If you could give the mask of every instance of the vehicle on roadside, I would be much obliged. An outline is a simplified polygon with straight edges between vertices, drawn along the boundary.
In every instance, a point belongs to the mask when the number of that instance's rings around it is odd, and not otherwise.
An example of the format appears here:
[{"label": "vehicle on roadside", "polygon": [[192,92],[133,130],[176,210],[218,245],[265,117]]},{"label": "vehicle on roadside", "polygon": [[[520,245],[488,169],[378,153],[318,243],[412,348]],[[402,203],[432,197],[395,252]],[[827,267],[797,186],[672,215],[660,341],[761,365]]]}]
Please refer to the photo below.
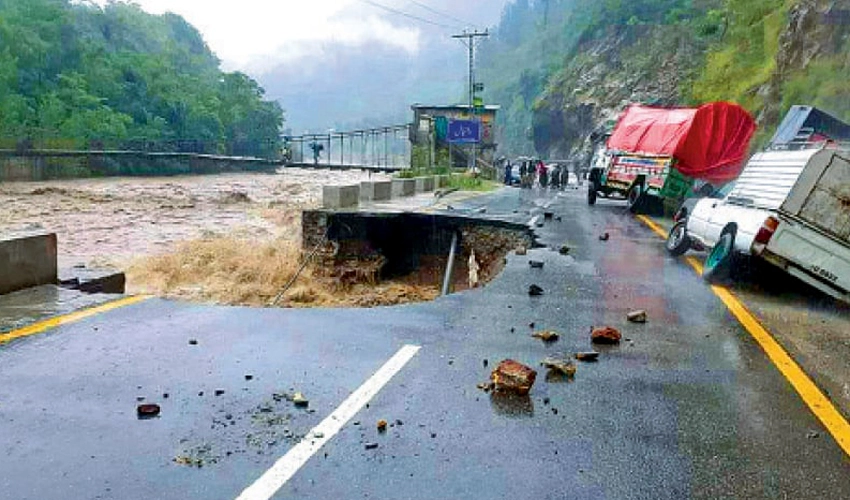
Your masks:
[{"label": "vehicle on roadside", "polygon": [[684,198],[690,189],[693,181],[673,168],[674,158],[667,156],[657,156],[633,154],[619,152],[599,151],[599,156],[590,171],[587,198],[588,204],[595,205],[598,195],[606,198],[615,196],[626,199],[629,210],[635,213],[642,211],[652,198]]},{"label": "vehicle on roadside", "polygon": [[598,196],[617,196],[626,199],[629,210],[636,213],[641,211],[653,201],[680,200],[691,194],[695,179],[719,185],[735,179],[741,171],[756,123],[746,110],[735,104],[723,102],[714,102],[695,108],[664,108],[636,105],[629,106],[621,117],[603,148],[598,148],[591,163],[587,196],[587,204],[594,205]]},{"label": "vehicle on roadside", "polygon": [[830,294],[845,299],[850,281],[850,232],[850,168],[846,153],[831,149],[814,148],[802,150],[766,151],[753,156],[736,182],[718,192],[723,198],[711,197],[698,200],[690,210],[681,211],[669,233],[665,248],[673,255],[680,255],[691,249],[709,249],[703,268],[703,276],[711,282],[729,275],[736,254],[760,257]]},{"label": "vehicle on roadside", "polygon": [[850,151],[823,150],[813,156],[774,216],[768,218],[760,230],[768,235],[767,242],[761,245],[761,256],[768,262],[777,266],[790,274],[829,295],[850,303]]}]

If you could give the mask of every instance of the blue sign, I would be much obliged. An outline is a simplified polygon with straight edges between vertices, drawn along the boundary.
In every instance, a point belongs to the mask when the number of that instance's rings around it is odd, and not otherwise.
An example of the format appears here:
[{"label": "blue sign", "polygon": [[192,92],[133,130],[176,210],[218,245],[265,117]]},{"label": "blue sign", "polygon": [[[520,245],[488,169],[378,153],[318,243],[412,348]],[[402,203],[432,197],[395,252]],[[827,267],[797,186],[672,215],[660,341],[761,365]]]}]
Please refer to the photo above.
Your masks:
[{"label": "blue sign", "polygon": [[449,120],[446,141],[452,144],[472,144],[480,142],[481,134],[480,121],[468,120]]}]

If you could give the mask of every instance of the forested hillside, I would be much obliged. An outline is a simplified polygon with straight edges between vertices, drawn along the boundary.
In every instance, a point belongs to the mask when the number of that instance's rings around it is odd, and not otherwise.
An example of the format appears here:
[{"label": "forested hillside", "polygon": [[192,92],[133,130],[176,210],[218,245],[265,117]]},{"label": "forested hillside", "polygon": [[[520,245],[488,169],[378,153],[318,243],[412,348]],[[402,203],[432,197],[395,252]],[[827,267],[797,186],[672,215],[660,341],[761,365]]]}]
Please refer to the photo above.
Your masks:
[{"label": "forested hillside", "polygon": [[0,147],[85,148],[117,148],[272,156],[278,152],[283,113],[278,103],[264,100],[264,92],[255,81],[243,74],[221,72],[218,61],[195,28],[173,13],[155,17],[130,4],[110,3],[102,8],[92,3],[63,0],[0,0]]},{"label": "forested hillside", "polygon": [[848,80],[848,36],[850,32],[850,0],[516,0],[507,6],[492,41],[483,48],[480,63],[482,78],[490,90],[486,102],[502,104],[502,146],[507,154],[538,154],[551,157],[587,155],[590,135],[611,125],[627,102],[638,102],[669,105],[692,105],[715,100],[740,102],[760,120],[759,143],[770,135],[787,107],[797,103],[818,105],[840,117],[850,118],[850,84]]}]

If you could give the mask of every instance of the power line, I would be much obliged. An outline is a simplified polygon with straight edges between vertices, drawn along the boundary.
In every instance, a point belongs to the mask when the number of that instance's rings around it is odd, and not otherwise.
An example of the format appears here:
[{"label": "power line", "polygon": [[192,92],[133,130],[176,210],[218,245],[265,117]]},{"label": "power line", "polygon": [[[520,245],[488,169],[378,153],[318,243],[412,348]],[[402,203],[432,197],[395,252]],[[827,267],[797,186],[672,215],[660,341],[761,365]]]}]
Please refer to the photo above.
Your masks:
[{"label": "power line", "polygon": [[467,26],[473,26],[473,24],[453,16],[453,15],[441,11],[420,2],[415,0],[409,0],[409,2],[418,6],[432,13],[452,20],[460,23]]},{"label": "power line", "polygon": [[459,26],[452,26],[427,19],[384,5],[375,2],[371,0],[360,0],[361,2],[386,11],[405,17],[422,22],[432,25],[448,29],[454,29]]}]

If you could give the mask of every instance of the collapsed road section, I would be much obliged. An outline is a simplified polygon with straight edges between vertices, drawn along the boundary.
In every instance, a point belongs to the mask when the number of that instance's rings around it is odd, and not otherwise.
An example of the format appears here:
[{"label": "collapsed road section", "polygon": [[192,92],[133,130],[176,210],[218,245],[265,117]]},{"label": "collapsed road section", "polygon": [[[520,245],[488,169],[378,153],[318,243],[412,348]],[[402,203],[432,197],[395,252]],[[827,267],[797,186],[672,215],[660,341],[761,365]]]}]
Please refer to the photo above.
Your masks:
[{"label": "collapsed road section", "polygon": [[437,214],[366,212],[337,212],[326,210],[303,211],[302,222],[302,246],[313,265],[313,275],[318,279],[330,282],[343,289],[358,284],[375,284],[384,280],[401,280],[408,284],[432,287],[435,292],[441,284],[443,290],[458,291],[476,287],[494,278],[502,270],[507,252],[534,246],[534,236],[527,226],[504,221]]}]

